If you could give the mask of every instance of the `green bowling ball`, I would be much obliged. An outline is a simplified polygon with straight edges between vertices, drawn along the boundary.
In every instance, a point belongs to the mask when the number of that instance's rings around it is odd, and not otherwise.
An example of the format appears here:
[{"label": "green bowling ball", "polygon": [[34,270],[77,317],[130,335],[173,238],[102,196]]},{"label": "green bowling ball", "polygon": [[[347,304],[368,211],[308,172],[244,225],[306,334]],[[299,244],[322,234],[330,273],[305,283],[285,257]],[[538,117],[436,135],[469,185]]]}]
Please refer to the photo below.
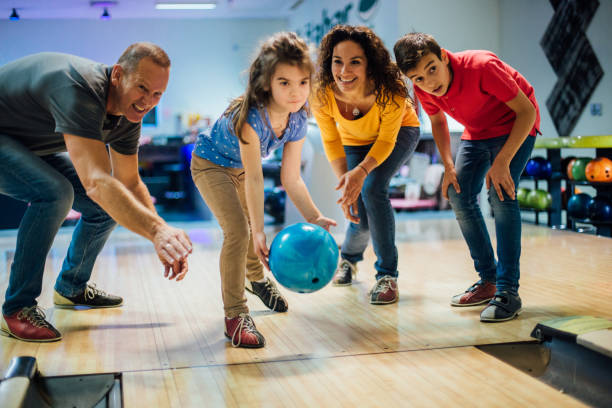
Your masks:
[{"label": "green bowling ball", "polygon": [[591,158],[583,157],[575,159],[571,167],[572,179],[576,181],[586,181],[585,169],[588,164],[591,160]]},{"label": "green bowling ball", "polygon": [[519,187],[517,190],[516,195],[516,199],[518,200],[520,208],[521,207],[526,207],[527,205],[527,195],[528,195],[530,191],[531,190],[523,187]]},{"label": "green bowling ball", "polygon": [[542,211],[550,208],[552,203],[552,197],[546,190],[534,190],[528,193],[526,200],[527,200],[527,205],[532,208]]}]

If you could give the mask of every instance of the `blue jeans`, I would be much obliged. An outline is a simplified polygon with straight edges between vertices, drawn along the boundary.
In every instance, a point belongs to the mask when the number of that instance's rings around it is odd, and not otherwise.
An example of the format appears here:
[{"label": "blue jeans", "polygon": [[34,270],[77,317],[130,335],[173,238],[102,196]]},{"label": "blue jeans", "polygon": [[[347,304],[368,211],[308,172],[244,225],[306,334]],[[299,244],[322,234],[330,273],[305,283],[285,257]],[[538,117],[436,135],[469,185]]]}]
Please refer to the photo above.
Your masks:
[{"label": "blue jeans", "polygon": [[[341,257],[352,263],[357,263],[363,259],[363,253],[367,247],[370,235],[372,236],[373,247],[377,260],[374,265],[377,272],[376,279],[386,276],[397,277],[398,252],[395,243],[395,224],[394,211],[389,201],[388,189],[391,179],[415,150],[419,137],[419,127],[402,127],[399,131],[394,149],[388,157],[366,177],[358,200],[359,224],[349,223],[345,240],[342,246]],[[348,169],[351,170],[364,160],[373,145],[363,146],[344,146]]]},{"label": "blue jeans", "polygon": [[[508,135],[489,139],[476,141],[464,140],[460,142],[455,165],[461,193],[457,194],[452,184],[448,190],[449,201],[454,211],[464,238],[467,244],[476,269],[482,281],[494,282],[497,286],[497,291],[508,291],[513,294],[518,295],[520,272],[519,263],[521,248],[521,219],[518,201],[510,199],[504,191],[504,202],[500,200],[494,188],[489,188],[488,195],[495,222],[498,261],[496,262],[488,232],[477,199],[478,195],[482,189],[486,174],[497,155],[507,140]],[[515,185],[518,186],[519,178],[531,154],[536,138],[528,135],[510,163],[510,173]]]},{"label": "blue jeans", "polygon": [[68,251],[55,287],[58,292],[65,296],[73,296],[83,292],[90,277],[95,260],[111,232],[116,224],[111,217],[87,196],[83,187],[69,158],[63,154],[56,154],[38,157],[20,143],[6,136],[0,134],[0,193],[29,203],[18,230],[16,249],[2,311],[6,316],[26,307],[37,305],[36,299],[41,293],[45,261],[55,236],[71,207],[82,213],[81,218],[76,225]]}]

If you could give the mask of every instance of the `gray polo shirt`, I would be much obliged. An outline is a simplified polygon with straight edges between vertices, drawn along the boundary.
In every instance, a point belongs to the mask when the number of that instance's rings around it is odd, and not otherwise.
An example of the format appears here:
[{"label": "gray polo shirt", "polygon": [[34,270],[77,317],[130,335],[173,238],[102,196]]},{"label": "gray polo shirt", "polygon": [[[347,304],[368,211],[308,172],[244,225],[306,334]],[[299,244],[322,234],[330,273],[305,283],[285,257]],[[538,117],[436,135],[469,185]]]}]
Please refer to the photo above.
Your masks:
[{"label": "gray polo shirt", "polygon": [[117,152],[128,155],[137,153],[141,124],[129,122],[125,117],[106,114],[106,102],[112,67],[83,58],[71,55],[58,53],[39,53],[16,60],[0,67],[0,133],[18,140],[39,156],[66,151],[63,133],[99,140],[109,145]]}]

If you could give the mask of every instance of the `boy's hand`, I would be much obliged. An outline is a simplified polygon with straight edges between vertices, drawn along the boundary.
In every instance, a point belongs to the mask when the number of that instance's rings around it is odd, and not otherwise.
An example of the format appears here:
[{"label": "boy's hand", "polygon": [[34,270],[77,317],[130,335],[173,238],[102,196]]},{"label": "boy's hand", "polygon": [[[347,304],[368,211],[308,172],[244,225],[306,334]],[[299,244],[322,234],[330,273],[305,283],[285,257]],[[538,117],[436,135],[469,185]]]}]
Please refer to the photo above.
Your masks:
[{"label": "boy's hand", "polygon": [[510,173],[509,166],[495,160],[486,175],[486,183],[487,191],[492,186],[496,191],[500,201],[504,201],[502,189],[506,192],[509,197],[513,200],[515,199],[515,186]]},{"label": "boy's hand", "polygon": [[253,234],[253,239],[254,251],[257,256],[267,269],[270,269],[268,261],[269,251],[266,242],[266,235],[262,230],[261,232],[257,232]]},{"label": "boy's hand", "polygon": [[457,175],[456,171],[454,167],[446,167],[444,172],[442,184],[442,194],[444,198],[448,200],[448,187],[452,184],[458,194],[461,192],[460,186],[457,179]]}]

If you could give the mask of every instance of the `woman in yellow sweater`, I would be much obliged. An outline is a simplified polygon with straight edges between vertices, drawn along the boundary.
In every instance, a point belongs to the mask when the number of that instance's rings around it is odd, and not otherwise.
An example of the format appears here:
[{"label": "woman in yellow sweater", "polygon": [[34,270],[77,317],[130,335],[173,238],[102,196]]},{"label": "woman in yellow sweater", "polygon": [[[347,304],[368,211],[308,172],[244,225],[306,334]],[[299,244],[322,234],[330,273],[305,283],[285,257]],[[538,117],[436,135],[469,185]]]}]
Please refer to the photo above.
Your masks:
[{"label": "woman in yellow sweater", "polygon": [[370,293],[370,303],[375,304],[384,304],[396,302],[398,298],[397,275],[398,256],[395,241],[394,213],[388,195],[389,181],[415,149],[419,136],[419,122],[400,72],[379,37],[366,27],[360,26],[337,25],[322,38],[318,59],[319,71],[315,80],[317,89],[311,103],[312,109],[320,129],[326,155],[339,181],[337,189],[343,189],[343,194],[339,201],[346,217],[351,221],[341,251],[341,259],[333,283],[337,285],[350,285],[357,270],[357,262],[361,261],[371,235],[374,249],[377,259],[375,265],[377,281]]}]

